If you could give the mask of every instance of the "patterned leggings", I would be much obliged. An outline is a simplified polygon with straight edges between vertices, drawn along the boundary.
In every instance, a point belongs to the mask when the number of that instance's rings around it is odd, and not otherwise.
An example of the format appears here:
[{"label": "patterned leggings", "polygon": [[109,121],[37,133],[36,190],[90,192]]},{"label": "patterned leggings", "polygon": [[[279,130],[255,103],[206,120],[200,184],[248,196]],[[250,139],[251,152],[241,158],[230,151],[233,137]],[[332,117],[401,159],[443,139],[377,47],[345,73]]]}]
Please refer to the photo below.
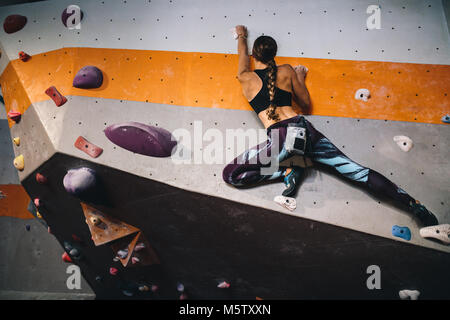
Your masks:
[{"label": "patterned leggings", "polygon": [[[349,158],[334,145],[306,119],[312,150],[305,155],[315,163],[319,163],[330,167],[345,178],[355,182],[368,189],[378,195],[384,195],[403,205],[409,207],[410,202],[415,200],[404,191],[384,176],[377,172],[371,169],[360,165]],[[273,180],[279,180],[284,177],[286,167],[279,166],[273,173],[263,174],[260,169],[271,167],[267,160],[274,153],[272,149],[276,148],[278,153],[276,160],[278,163],[293,156],[287,152],[284,147],[288,123],[294,123],[298,122],[301,115],[278,122],[267,129],[268,140],[248,150],[236,158],[223,169],[223,180],[232,185],[238,187],[248,186],[254,184],[264,181]],[[301,167],[297,167],[294,169],[304,171],[305,169]],[[274,135],[274,129],[278,133]]]}]

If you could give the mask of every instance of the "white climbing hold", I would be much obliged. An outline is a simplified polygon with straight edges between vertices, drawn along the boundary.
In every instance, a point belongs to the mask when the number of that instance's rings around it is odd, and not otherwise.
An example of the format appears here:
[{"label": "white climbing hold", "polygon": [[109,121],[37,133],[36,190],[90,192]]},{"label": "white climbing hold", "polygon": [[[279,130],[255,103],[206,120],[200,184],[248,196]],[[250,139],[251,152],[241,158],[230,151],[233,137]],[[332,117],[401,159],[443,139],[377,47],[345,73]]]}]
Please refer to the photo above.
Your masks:
[{"label": "white climbing hold", "polygon": [[397,143],[397,144],[404,152],[408,152],[413,146],[413,142],[409,137],[405,136],[394,136],[393,140]]},{"label": "white climbing hold", "polygon": [[420,229],[420,235],[424,238],[434,238],[441,241],[445,244],[449,244],[450,242],[450,224],[440,224],[442,225],[438,225],[426,227]]},{"label": "white climbing hold", "polygon": [[224,281],[223,281],[219,283],[217,287],[222,289],[226,289],[230,287],[230,284],[228,282]]},{"label": "white climbing hold", "polygon": [[145,244],[143,243],[138,243],[135,247],[134,251],[137,252],[145,248]]},{"label": "white climbing hold", "polygon": [[278,204],[287,209],[291,211],[295,210],[296,206],[296,202],[295,198],[289,197],[287,197],[279,195],[274,198],[274,201]]},{"label": "white climbing hold", "polygon": [[126,250],[120,250],[117,252],[117,256],[121,259],[125,259],[128,255],[128,249],[124,249]]},{"label": "white climbing hold", "polygon": [[363,89],[358,89],[355,94],[355,99],[360,100],[367,102],[370,97],[370,91],[367,89],[361,88]]},{"label": "white climbing hold", "polygon": [[446,115],[441,118],[442,122],[446,123],[450,123],[450,115]]},{"label": "white climbing hold", "polygon": [[399,295],[400,299],[405,300],[418,300],[420,293],[418,290],[401,290],[400,292],[399,290]]},{"label": "white climbing hold", "polygon": [[236,28],[234,27],[230,29],[231,34],[232,32],[233,37],[235,40],[238,39],[238,35],[236,31]]}]

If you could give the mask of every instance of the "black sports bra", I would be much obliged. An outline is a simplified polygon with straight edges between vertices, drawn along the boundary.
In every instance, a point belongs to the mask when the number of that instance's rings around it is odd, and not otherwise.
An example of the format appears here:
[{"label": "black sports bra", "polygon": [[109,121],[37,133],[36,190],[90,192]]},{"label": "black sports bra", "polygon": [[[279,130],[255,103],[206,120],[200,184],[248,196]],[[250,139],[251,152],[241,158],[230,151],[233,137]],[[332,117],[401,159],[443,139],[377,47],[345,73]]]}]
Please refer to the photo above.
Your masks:
[{"label": "black sports bra", "polygon": [[[258,115],[261,111],[267,110],[270,105],[270,100],[269,91],[267,87],[268,83],[267,72],[268,68],[264,69],[255,69],[254,71],[261,79],[263,83],[261,90],[258,93],[249,103]],[[277,106],[292,106],[292,93],[281,89],[275,86],[275,91],[273,103]]]}]

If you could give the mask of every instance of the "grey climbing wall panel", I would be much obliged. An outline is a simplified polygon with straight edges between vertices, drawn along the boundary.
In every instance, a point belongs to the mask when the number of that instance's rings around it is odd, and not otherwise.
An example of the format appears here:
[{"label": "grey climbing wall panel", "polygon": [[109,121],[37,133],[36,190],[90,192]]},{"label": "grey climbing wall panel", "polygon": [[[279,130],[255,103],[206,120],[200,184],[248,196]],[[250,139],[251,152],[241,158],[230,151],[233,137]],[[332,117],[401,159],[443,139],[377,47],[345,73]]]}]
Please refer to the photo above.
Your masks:
[{"label": "grey climbing wall panel", "polygon": [[[391,233],[391,226],[396,225],[409,226],[413,234],[411,243],[449,252],[450,248],[423,239],[419,236],[417,223],[406,213],[374,198],[365,192],[329,173],[311,169],[297,197],[298,207],[292,214],[274,203],[273,198],[283,190],[282,184],[271,184],[243,190],[228,186],[222,179],[222,171],[227,161],[224,155],[221,163],[195,164],[195,153],[210,144],[204,140],[195,152],[193,141],[188,145],[182,143],[178,146],[192,155],[192,164],[178,164],[171,159],[149,157],[132,153],[111,143],[102,132],[110,124],[135,121],[162,127],[171,131],[182,128],[194,135],[194,130],[201,125],[201,137],[210,129],[218,130],[225,138],[227,129],[263,129],[253,112],[245,111],[175,106],[168,107],[164,105],[141,102],[121,101],[96,98],[71,96],[64,107],[56,108],[51,100],[37,103],[26,111],[25,117],[30,111],[37,114],[57,151],[95,162],[185,189],[256,206],[349,228],[398,240]],[[310,116],[310,121],[352,159],[385,175],[422,202],[444,222],[449,220],[448,198],[450,170],[448,149],[446,144],[450,136],[450,128],[445,125],[431,125],[406,122]],[[99,158],[92,160],[88,155],[73,147],[73,143],[80,135],[105,150]],[[416,144],[410,152],[404,154],[392,139],[397,135],[408,135]],[[236,144],[234,157],[244,151],[246,146]],[[102,117],[84,117],[94,109]],[[29,171],[20,173],[21,179],[25,178]],[[266,136],[258,136],[260,143]],[[224,141],[223,146],[229,146],[229,141]]]}]

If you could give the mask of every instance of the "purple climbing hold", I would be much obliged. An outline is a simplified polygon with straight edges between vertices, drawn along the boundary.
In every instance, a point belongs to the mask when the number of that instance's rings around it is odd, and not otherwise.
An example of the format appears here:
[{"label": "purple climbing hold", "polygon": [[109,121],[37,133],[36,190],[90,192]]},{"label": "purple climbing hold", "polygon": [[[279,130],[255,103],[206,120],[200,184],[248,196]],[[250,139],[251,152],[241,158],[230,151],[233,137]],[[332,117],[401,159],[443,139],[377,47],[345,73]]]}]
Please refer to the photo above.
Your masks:
[{"label": "purple climbing hold", "polygon": [[72,169],[68,171],[63,180],[63,184],[67,192],[75,195],[79,195],[87,191],[92,189],[96,184],[96,176],[95,171],[89,168],[84,167],[77,169]]},{"label": "purple climbing hold", "polygon": [[26,225],[26,230],[29,231],[30,231],[31,228],[30,225]]},{"label": "purple climbing hold", "polygon": [[117,124],[107,127],[104,131],[106,137],[115,144],[123,148],[132,152],[144,155],[158,157],[166,157],[171,156],[173,150],[177,143],[175,139],[170,132],[164,129],[135,122],[129,122],[125,123]]},{"label": "purple climbing hold", "polygon": [[[70,10],[69,6],[68,8],[64,9],[61,15],[61,20],[65,27],[67,27],[67,23],[69,18],[71,19],[71,25],[74,25],[75,28],[75,12],[74,10]],[[83,18],[84,15],[82,10],[80,10],[80,23]],[[69,8],[69,13],[67,12],[68,10]]]},{"label": "purple climbing hold", "polygon": [[20,30],[25,26],[27,22],[27,18],[25,16],[19,15],[8,15],[4,21],[3,28],[4,26],[4,31],[9,34],[16,32]]},{"label": "purple climbing hold", "polygon": [[74,76],[73,85],[74,87],[84,89],[98,88],[102,85],[103,79],[103,75],[101,70],[94,66],[85,66],[79,70],[75,77]]}]

